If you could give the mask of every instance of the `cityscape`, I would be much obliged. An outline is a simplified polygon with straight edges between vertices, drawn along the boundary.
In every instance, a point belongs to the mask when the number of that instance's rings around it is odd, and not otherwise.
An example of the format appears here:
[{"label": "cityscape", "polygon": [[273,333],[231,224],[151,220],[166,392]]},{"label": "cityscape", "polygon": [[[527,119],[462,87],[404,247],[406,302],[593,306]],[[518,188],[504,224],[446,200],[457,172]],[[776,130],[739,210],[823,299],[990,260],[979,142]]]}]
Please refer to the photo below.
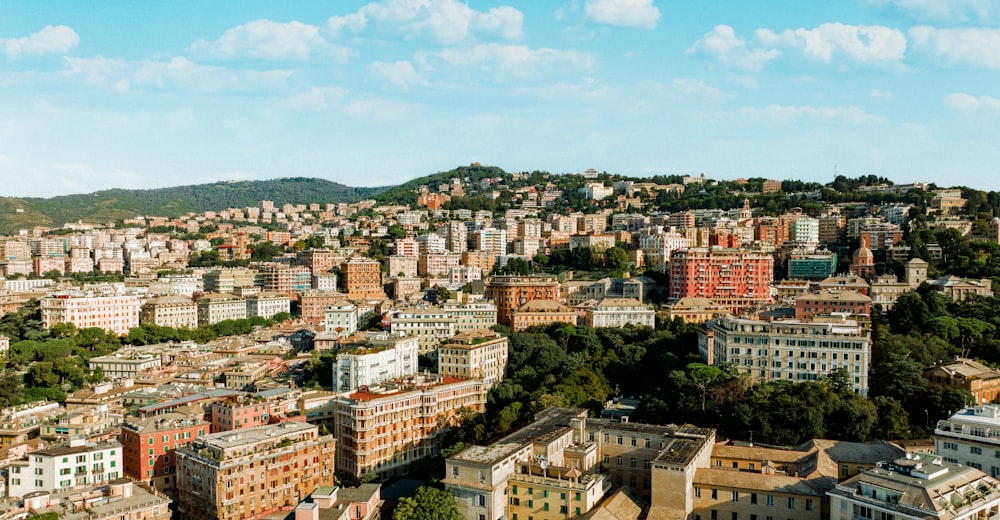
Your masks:
[{"label": "cityscape", "polygon": [[[343,518],[764,518],[989,518],[999,514],[1000,392],[1000,300],[993,294],[1000,229],[996,193],[924,183],[897,184],[877,176],[838,177],[828,184],[760,178],[719,181],[702,174],[635,178],[589,169],[579,173],[510,172],[473,164],[367,192],[350,202],[307,202],[325,184],[306,179],[289,180],[306,201],[261,200],[251,206],[140,215],[101,223],[82,220],[13,230],[0,241],[0,342],[5,364],[0,380],[3,502],[0,518],[256,519]],[[206,201],[234,184],[197,186]]]},{"label": "cityscape", "polygon": [[1000,145],[1000,2],[996,0],[856,0],[814,3],[635,0],[344,0],[336,2],[98,2],[0,0],[0,520],[1000,520]]}]

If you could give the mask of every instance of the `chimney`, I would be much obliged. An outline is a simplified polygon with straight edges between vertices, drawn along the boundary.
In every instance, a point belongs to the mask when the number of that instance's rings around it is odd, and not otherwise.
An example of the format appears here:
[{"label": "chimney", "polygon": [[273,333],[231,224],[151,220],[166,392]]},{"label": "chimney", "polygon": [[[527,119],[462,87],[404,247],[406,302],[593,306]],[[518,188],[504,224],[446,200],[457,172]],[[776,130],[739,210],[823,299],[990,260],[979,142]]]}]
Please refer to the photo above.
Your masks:
[{"label": "chimney", "polygon": [[294,520],[319,520],[319,506],[315,503],[299,503],[294,510]]}]

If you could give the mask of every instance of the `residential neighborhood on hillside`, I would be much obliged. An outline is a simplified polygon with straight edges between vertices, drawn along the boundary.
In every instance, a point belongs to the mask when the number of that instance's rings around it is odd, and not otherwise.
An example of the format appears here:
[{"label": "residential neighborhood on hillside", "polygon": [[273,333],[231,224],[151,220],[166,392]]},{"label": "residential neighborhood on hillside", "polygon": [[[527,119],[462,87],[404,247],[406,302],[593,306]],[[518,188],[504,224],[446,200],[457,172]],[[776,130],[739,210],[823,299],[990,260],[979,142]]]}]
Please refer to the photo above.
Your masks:
[{"label": "residential neighborhood on hillside", "polygon": [[113,221],[27,227],[0,239],[0,519],[290,519],[463,518],[471,520],[594,519],[983,519],[1000,517],[1000,300],[992,290],[1000,278],[1000,200],[996,193],[917,182],[900,186],[875,176],[836,179],[828,185],[760,178],[719,181],[703,175],[631,178],[590,169],[578,174],[513,173],[473,164],[350,202],[273,202],[172,216],[149,213]]}]

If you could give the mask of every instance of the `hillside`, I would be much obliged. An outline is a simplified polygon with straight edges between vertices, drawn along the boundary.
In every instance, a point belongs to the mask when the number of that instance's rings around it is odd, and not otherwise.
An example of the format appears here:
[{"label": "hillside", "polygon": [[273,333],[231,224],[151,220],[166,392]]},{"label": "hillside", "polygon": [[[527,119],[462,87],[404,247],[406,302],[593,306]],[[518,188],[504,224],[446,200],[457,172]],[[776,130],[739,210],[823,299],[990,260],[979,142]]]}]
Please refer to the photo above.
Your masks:
[{"label": "hillside", "polygon": [[288,203],[330,203],[349,202],[376,195],[387,188],[356,188],[317,178],[285,178],[276,180],[225,182],[144,190],[111,189],[87,194],[69,195],[50,198],[20,198],[0,197],[0,233],[10,233],[19,229],[42,225],[56,227],[80,220],[93,223],[102,223],[143,215],[175,217],[186,213],[227,208],[256,206],[260,200],[272,200],[279,206]]}]

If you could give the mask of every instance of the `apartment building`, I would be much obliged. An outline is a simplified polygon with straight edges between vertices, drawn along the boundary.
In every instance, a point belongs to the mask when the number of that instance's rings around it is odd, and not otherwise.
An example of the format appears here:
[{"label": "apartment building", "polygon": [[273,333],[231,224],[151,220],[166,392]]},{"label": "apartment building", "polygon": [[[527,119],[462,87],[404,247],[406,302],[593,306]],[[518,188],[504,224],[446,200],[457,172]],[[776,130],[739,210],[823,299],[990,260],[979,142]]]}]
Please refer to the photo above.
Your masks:
[{"label": "apartment building", "polygon": [[287,295],[276,292],[260,292],[262,293],[253,294],[246,297],[247,313],[247,317],[260,317],[269,319],[280,313],[290,313],[291,307],[291,300]]},{"label": "apartment building", "polygon": [[96,327],[120,336],[128,334],[129,330],[139,326],[140,304],[138,297],[131,295],[96,295],[92,293],[84,295],[76,295],[64,293],[40,299],[40,308],[43,325],[48,329],[59,323],[70,323],[80,329]]},{"label": "apartment building", "polygon": [[699,332],[699,352],[709,364],[730,363],[756,381],[775,381],[779,380],[800,381],[816,380],[838,369],[846,370],[855,393],[867,396],[871,346],[870,333],[856,321],[842,317],[817,317],[811,321],[793,320],[768,321],[726,317],[709,321]]},{"label": "apartment building", "polygon": [[8,497],[23,497],[28,494],[41,491],[50,492],[82,487],[94,487],[116,480],[122,476],[122,445],[116,441],[96,443],[86,443],[81,439],[72,441],[67,445],[53,446],[29,453],[23,459],[12,462],[9,468]]},{"label": "apartment building", "polygon": [[351,392],[363,387],[376,385],[417,373],[418,369],[419,340],[415,337],[395,336],[385,333],[369,333],[358,343],[351,344],[350,338],[347,345],[338,352],[336,361],[333,367],[333,391],[338,392]]},{"label": "apartment building", "polygon": [[318,326],[322,324],[326,318],[325,314],[328,307],[337,305],[345,300],[346,295],[330,291],[324,291],[312,290],[304,293],[299,296],[300,309],[301,317],[304,321],[313,326]]},{"label": "apartment building", "polygon": [[497,322],[510,327],[513,322],[513,314],[515,310],[531,300],[549,300],[556,301],[559,296],[559,283],[553,278],[537,276],[520,277],[516,276],[495,276],[487,279],[485,286],[485,297],[497,306]]},{"label": "apartment building", "polygon": [[444,376],[480,379],[490,388],[496,387],[503,379],[508,357],[508,339],[489,329],[481,329],[459,334],[439,345],[437,351],[438,373]]},{"label": "apartment building", "polygon": [[357,332],[359,319],[359,308],[353,303],[345,300],[327,307],[325,313],[325,331],[329,334],[334,334],[339,338],[347,337]]},{"label": "apartment building", "polygon": [[455,320],[455,330],[456,334],[482,329],[489,329],[497,324],[497,308],[494,304],[485,302],[444,302],[440,307],[442,311],[446,313]]},{"label": "apartment building", "polygon": [[569,518],[589,511],[593,501],[601,499],[611,486],[610,480],[598,471],[596,442],[587,439],[584,429],[587,418],[586,410],[575,408],[548,408],[536,414],[534,422],[487,446],[471,446],[447,458],[444,485],[455,497],[463,518],[497,520],[504,518]]},{"label": "apartment building", "polygon": [[836,313],[847,314],[866,317],[871,315],[872,298],[851,290],[842,290],[828,289],[813,293],[804,294],[795,298],[795,318],[799,320]]},{"label": "apartment building", "polygon": [[967,466],[980,470],[994,477],[1000,477],[1000,405],[989,404],[964,407],[945,420],[938,421],[932,436],[934,443],[934,453],[942,458],[946,462]]},{"label": "apartment building", "polygon": [[642,304],[638,300],[631,298],[604,298],[600,300],[583,304],[578,307],[584,311],[584,322],[586,326],[594,328],[609,327],[621,328],[627,325],[651,327],[655,327],[655,311],[647,305]]},{"label": "apartment building", "polygon": [[544,326],[556,323],[563,323],[569,325],[576,325],[578,320],[576,310],[561,304],[557,301],[552,300],[536,299],[527,302],[513,311],[510,326],[513,331],[521,331],[534,326]]},{"label": "apartment building", "polygon": [[164,327],[181,328],[188,328],[193,329],[198,327],[198,315],[197,304],[189,298],[177,295],[154,297],[141,306],[139,323],[144,324],[151,324]]},{"label": "apartment building", "polygon": [[177,449],[178,471],[178,513],[184,518],[235,520],[259,517],[271,512],[293,509],[302,498],[322,486],[335,485],[333,458],[336,442],[332,436],[319,434],[318,426],[299,422],[287,422],[280,424],[200,436],[191,444]]},{"label": "apartment building", "polygon": [[123,475],[145,483],[175,500],[177,496],[177,465],[176,448],[190,444],[195,438],[210,432],[210,425],[202,419],[203,413],[192,414],[168,412],[160,415],[144,418],[129,417],[122,426],[119,438],[122,450]]},{"label": "apartment building", "polygon": [[684,297],[695,297],[710,298],[731,308],[735,312],[771,301],[770,285],[773,280],[773,256],[762,252],[733,249],[711,249],[699,248],[682,250],[674,253],[670,268],[669,298],[674,301]]},{"label": "apartment building", "polygon": [[950,463],[935,455],[910,454],[867,471],[839,484],[828,492],[831,520],[880,519],[986,519],[1000,517],[1000,482],[976,468]]},{"label": "apartment building", "polygon": [[114,354],[95,357],[88,360],[88,366],[92,372],[100,368],[105,378],[113,381],[133,378],[140,372],[149,369],[160,367],[162,363],[161,357],[149,354],[117,352]]},{"label": "apartment building", "polygon": [[370,473],[376,473],[384,477],[405,474],[413,463],[421,459],[437,455],[442,447],[444,433],[468,414],[479,414],[485,411],[487,386],[481,381],[429,375],[417,375],[340,396],[333,400],[336,410],[334,434],[338,440],[336,462],[337,472],[357,478]]},{"label": "apartment building", "polygon": [[442,341],[455,335],[456,331],[456,320],[448,313],[438,309],[415,309],[395,312],[389,315],[386,320],[389,330],[394,333],[417,338],[420,346],[420,353],[424,354],[434,351]]},{"label": "apartment building", "polygon": [[203,295],[197,300],[198,320],[200,326],[211,325],[222,321],[243,319],[247,319],[247,304],[245,300],[231,294],[221,293],[213,293]]},{"label": "apartment building", "polygon": [[61,520],[171,520],[172,516],[169,506],[171,500],[142,484],[136,483],[126,478],[119,478],[104,485],[84,490],[37,494],[24,500],[22,504],[12,504],[5,512],[6,518],[47,518],[52,515]]},{"label": "apartment building", "polygon": [[307,267],[313,275],[329,273],[337,264],[336,260],[338,255],[335,251],[327,249],[308,249],[310,250],[301,251],[296,254],[296,262],[300,265]]},{"label": "apartment building", "polygon": [[967,391],[973,396],[974,404],[983,404],[995,402],[1000,395],[1000,371],[968,358],[957,357],[954,359],[941,362],[924,370],[924,376],[930,384],[944,387],[961,389]]},{"label": "apartment building", "polygon": [[501,256],[507,254],[507,231],[504,229],[488,228],[472,231],[471,240],[476,250],[488,252],[495,256]]},{"label": "apartment building", "polygon": [[459,267],[461,255],[452,253],[429,253],[418,256],[417,274],[421,276],[441,277],[449,275],[452,269]]},{"label": "apartment building", "polygon": [[381,264],[377,261],[361,257],[354,257],[341,265],[341,272],[344,282],[345,289],[350,299],[384,299],[385,295],[382,285],[382,279]]},{"label": "apartment building", "polygon": [[387,268],[386,269],[387,275],[391,277],[396,277],[401,276],[405,278],[416,278],[418,273],[418,255],[411,256],[403,255],[392,255],[385,258]]}]

